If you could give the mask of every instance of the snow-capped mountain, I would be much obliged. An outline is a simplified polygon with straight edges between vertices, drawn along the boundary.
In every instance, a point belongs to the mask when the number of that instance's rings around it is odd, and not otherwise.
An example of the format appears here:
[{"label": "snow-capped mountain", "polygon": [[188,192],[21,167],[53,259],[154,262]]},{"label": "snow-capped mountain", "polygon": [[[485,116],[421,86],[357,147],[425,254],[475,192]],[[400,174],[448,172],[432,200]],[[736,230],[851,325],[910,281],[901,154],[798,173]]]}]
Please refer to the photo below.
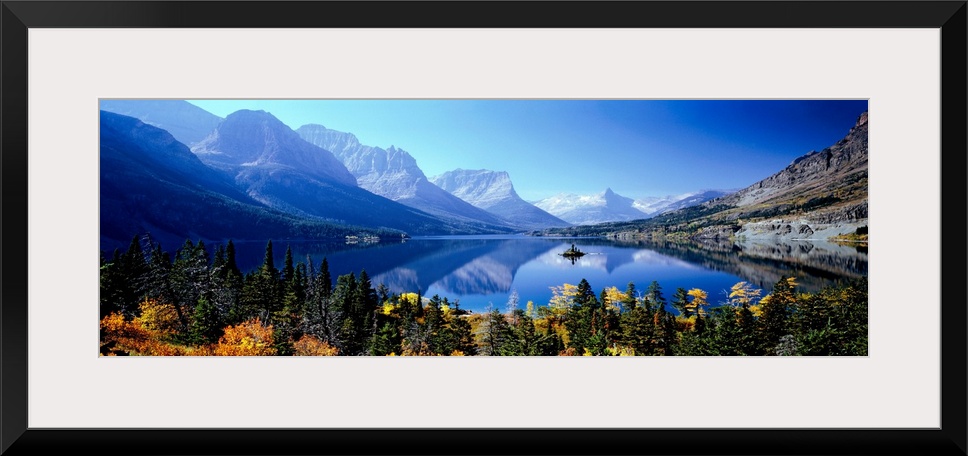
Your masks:
[{"label": "snow-capped mountain", "polygon": [[584,225],[616,221],[624,221],[647,218],[647,214],[634,207],[635,201],[631,198],[618,195],[608,188],[603,193],[592,195],[560,194],[535,202],[534,205],[561,219],[573,224]]},{"label": "snow-capped mountain", "polygon": [[568,222],[560,219],[522,199],[516,192],[507,172],[501,171],[457,169],[429,178],[432,183],[459,198],[500,217],[519,227],[530,229],[567,226]]},{"label": "snow-capped mountain", "polygon": [[496,230],[484,229],[481,222],[467,223],[449,219],[445,220],[377,195],[357,186],[357,180],[332,153],[305,141],[295,132],[268,112],[241,110],[229,115],[209,137],[194,146],[192,150],[202,162],[231,176],[237,186],[252,198],[268,206],[293,215],[344,225],[355,225],[369,227],[386,227],[414,233],[492,233]]},{"label": "snow-capped mountain", "polygon": [[697,205],[705,202],[731,193],[736,190],[702,190],[678,195],[672,195],[661,197],[648,197],[639,199],[634,201],[632,206],[651,217],[662,213]]},{"label": "snow-capped mountain", "polygon": [[379,195],[400,203],[434,215],[455,218],[466,221],[473,221],[496,227],[507,226],[506,222],[493,214],[475,206],[451,194],[430,182],[418,165],[414,157],[404,150],[392,146],[387,149],[360,144],[356,136],[352,134],[329,129],[321,125],[309,124],[295,130],[305,141],[329,151],[355,176],[360,187]]}]

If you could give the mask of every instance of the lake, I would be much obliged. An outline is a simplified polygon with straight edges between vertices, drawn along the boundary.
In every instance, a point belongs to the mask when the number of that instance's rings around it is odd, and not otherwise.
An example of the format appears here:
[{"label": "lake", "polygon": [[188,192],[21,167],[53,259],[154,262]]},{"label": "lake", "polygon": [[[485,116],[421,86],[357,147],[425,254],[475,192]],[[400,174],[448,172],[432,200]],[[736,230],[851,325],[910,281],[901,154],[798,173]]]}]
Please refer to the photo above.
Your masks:
[{"label": "lake", "polygon": [[[652,281],[658,282],[666,299],[670,301],[677,288],[701,288],[708,293],[708,301],[715,306],[726,301],[730,286],[745,280],[768,293],[781,275],[795,274],[802,291],[814,291],[837,282],[867,276],[867,247],[841,245],[823,241],[797,241],[782,243],[692,243],[612,241],[598,238],[552,238],[512,235],[508,236],[467,236],[417,237],[403,241],[369,243],[273,241],[274,259],[277,269],[282,267],[287,246],[292,248],[294,261],[307,263],[307,255],[317,267],[326,257],[334,283],[339,275],[367,270],[374,287],[383,282],[392,292],[419,292],[427,298],[436,294],[453,301],[458,300],[461,308],[482,313],[490,304],[503,312],[511,294],[517,292],[521,309],[531,300],[537,305],[546,305],[552,296],[551,287],[586,279],[598,295],[605,288],[614,286],[624,291],[630,281],[643,293]],[[244,272],[262,265],[266,246],[264,242],[236,242],[237,263]],[[573,262],[559,254],[570,248],[572,244],[587,254]]]}]

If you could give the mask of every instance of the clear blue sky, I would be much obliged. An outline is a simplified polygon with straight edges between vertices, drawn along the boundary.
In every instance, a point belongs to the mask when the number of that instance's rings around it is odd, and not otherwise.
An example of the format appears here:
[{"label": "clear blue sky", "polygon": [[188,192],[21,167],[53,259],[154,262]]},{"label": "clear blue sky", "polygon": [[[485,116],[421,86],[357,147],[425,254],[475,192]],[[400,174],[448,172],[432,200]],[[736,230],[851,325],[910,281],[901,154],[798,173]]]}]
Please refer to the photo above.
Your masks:
[{"label": "clear blue sky", "polygon": [[266,110],[294,129],[312,123],[355,134],[362,144],[386,148],[392,145],[410,152],[428,177],[458,168],[508,171],[521,198],[532,201],[559,193],[595,194],[609,187],[618,194],[635,198],[676,194],[703,189],[731,189],[745,187],[786,167],[794,159],[813,150],[822,150],[841,139],[868,105],[867,100],[188,100],[194,104],[222,118],[239,109]]}]

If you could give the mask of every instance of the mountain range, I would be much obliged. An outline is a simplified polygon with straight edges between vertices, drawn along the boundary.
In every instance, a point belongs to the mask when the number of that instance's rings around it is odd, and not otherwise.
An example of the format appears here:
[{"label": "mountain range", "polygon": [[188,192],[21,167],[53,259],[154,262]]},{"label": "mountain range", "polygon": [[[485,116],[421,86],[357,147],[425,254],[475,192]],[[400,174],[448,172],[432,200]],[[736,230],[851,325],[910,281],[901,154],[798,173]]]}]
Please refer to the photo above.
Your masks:
[{"label": "mountain range", "polygon": [[502,226],[468,218],[460,220],[437,217],[371,192],[357,185],[357,178],[330,152],[303,140],[298,134],[269,113],[262,111],[240,110],[228,116],[209,137],[195,145],[192,150],[204,163],[231,176],[237,186],[253,198],[268,206],[296,215],[317,219],[331,223],[395,229],[413,233],[451,234],[458,233],[497,233],[510,231]]},{"label": "mountain range", "polygon": [[[829,148],[804,155],[773,176],[737,192],[707,190],[672,196],[634,200],[607,189],[596,195],[561,194],[532,203],[519,197],[507,171],[456,169],[428,179],[411,153],[396,147],[383,148],[361,144],[355,135],[311,123],[294,130],[266,111],[240,110],[221,118],[182,100],[101,100],[101,246],[126,246],[132,236],[148,232],[180,243],[186,238],[223,239],[307,238],[336,237],[367,231],[383,235],[498,234],[532,230],[548,234],[614,234],[618,232],[680,231],[699,236],[757,236],[777,229],[774,225],[794,216],[826,224],[866,219],[867,127],[866,112],[845,138]],[[817,231],[802,224],[779,230],[796,235]]]},{"label": "mountain range", "polygon": [[499,230],[516,225],[514,221],[504,220],[453,195],[431,183],[417,164],[413,156],[404,150],[392,146],[387,149],[360,144],[355,135],[330,129],[318,124],[308,124],[296,129],[298,135],[307,142],[329,151],[342,163],[357,180],[359,186],[371,192],[408,206],[440,217],[451,218],[492,229]]},{"label": "mountain range", "polygon": [[[134,236],[148,234],[166,245],[180,245],[186,238],[219,239],[312,238],[341,236],[355,232],[359,227],[338,226],[295,216],[269,207],[241,191],[225,174],[207,166],[183,144],[166,131],[127,116],[101,111],[99,120],[100,126],[100,232],[102,249],[109,252],[114,248],[126,246]],[[391,234],[387,231],[369,230],[384,234]]]},{"label": "mountain range", "polygon": [[592,225],[610,222],[640,220],[678,209],[696,205],[727,194],[727,191],[711,190],[700,191],[671,196],[645,198],[637,200],[617,194],[608,187],[604,192],[592,195],[580,195],[564,193],[534,202],[534,205],[572,224],[579,225]]}]

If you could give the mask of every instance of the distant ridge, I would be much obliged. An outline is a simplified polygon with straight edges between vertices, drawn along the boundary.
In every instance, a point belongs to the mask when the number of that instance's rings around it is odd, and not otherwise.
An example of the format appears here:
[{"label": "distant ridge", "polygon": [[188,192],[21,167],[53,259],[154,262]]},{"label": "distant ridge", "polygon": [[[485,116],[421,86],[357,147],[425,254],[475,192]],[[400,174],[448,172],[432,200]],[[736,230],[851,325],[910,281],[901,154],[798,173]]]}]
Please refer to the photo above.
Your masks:
[{"label": "distant ridge", "polygon": [[223,119],[184,100],[137,100],[129,99],[119,100],[105,99],[100,101],[100,109],[118,114],[136,118],[145,123],[165,130],[181,143],[190,146],[202,140],[212,132]]}]

